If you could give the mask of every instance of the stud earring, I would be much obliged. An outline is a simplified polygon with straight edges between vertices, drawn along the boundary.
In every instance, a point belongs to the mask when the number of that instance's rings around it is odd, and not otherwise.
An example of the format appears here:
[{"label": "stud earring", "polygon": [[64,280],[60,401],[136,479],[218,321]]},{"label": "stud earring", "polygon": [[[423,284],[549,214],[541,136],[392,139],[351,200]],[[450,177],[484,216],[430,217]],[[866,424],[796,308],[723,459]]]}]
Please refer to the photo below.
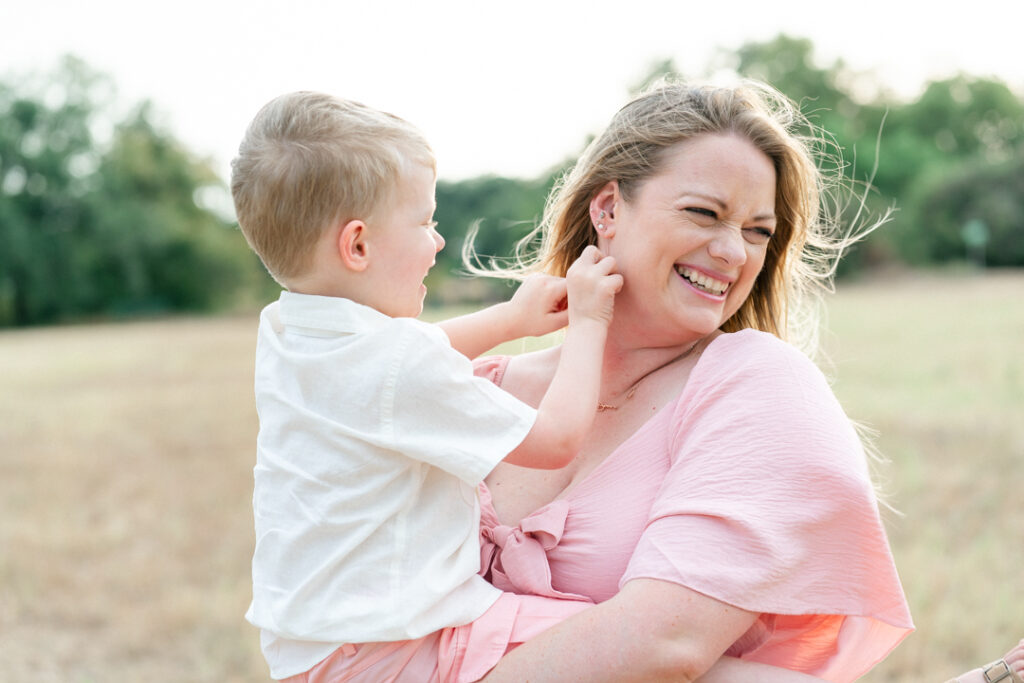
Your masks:
[{"label": "stud earring", "polygon": [[604,225],[603,223],[598,223],[597,227],[596,225],[598,231],[603,231],[605,226]]},{"label": "stud earring", "polygon": [[604,219],[606,215],[606,212],[603,210],[601,210],[599,214],[599,219]]}]

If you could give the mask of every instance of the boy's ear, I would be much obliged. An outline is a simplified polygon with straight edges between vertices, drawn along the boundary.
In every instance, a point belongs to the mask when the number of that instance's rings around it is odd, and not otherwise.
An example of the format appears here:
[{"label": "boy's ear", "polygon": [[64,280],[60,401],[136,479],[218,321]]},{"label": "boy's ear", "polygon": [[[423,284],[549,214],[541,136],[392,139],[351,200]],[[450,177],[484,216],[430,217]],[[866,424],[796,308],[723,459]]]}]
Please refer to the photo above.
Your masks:
[{"label": "boy's ear", "polygon": [[369,245],[367,239],[367,226],[363,221],[355,219],[343,225],[339,233],[337,246],[340,257],[346,267],[355,272],[362,272],[369,266]]}]

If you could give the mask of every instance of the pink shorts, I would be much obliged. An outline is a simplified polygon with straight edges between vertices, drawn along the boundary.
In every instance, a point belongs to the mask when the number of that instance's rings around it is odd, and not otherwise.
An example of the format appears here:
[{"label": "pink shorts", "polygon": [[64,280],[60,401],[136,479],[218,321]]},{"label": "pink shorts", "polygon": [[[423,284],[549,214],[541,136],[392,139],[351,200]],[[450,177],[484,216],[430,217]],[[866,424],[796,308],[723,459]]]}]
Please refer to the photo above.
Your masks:
[{"label": "pink shorts", "polygon": [[283,683],[467,683],[479,680],[491,670],[505,653],[554,625],[588,607],[592,603],[526,595],[503,593],[496,603],[479,618],[467,625],[447,628],[415,640],[343,645],[307,672],[284,679]]}]

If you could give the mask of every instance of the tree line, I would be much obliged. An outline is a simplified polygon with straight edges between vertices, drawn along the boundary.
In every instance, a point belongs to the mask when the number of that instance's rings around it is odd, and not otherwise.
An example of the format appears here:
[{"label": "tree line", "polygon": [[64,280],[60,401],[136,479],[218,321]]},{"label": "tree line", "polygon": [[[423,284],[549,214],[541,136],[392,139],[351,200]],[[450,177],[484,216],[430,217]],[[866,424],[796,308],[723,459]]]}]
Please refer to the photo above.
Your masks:
[{"label": "tree line", "polygon": [[112,129],[103,145],[97,142],[98,128],[103,125],[102,104],[112,91],[111,81],[75,58],[67,58],[50,78],[16,87],[0,82],[0,326],[14,326],[170,311],[203,311],[234,304],[242,291],[264,286],[265,278],[230,221],[203,207],[203,191],[224,186],[208,162],[198,158],[154,122],[151,104],[141,103]]},{"label": "tree line", "polygon": [[[25,82],[0,84],[0,327],[178,311],[206,311],[266,301],[277,289],[248,248],[232,219],[217,212],[208,199],[226,191],[225,179],[157,123],[152,104],[143,101],[102,136],[97,131],[111,117],[104,107],[114,89],[110,79],[74,57],[67,57],[53,74]],[[816,65],[810,40],[781,36],[720,54],[714,67],[767,81],[798,102],[814,123],[830,133],[852,183],[865,189],[868,208],[877,214],[896,208],[889,224],[874,233],[845,261],[845,275],[893,262],[915,266],[967,261],[986,266],[1024,266],[1024,100],[1001,81],[964,75],[930,83],[914,101],[903,101],[839,61],[827,66]],[[438,184],[436,217],[448,244],[430,278],[434,302],[486,297],[492,289],[460,279],[460,247],[471,225],[480,225],[474,245],[480,254],[504,256],[538,221],[548,190],[571,163],[571,159],[534,179],[489,176]],[[668,60],[652,67],[649,79],[681,69]]]}]

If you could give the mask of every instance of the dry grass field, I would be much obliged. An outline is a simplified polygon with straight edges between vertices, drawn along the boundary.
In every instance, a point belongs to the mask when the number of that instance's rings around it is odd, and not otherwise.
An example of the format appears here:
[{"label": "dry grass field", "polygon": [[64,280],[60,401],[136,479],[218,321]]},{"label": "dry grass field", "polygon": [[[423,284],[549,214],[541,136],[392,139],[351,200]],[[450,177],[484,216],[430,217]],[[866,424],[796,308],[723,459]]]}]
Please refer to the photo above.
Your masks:
[{"label": "dry grass field", "polygon": [[[251,393],[255,316],[183,319],[12,331],[0,333],[0,683],[57,682],[61,683],[267,681],[255,632],[242,618],[250,596],[248,569],[252,545],[251,480],[256,422]],[[879,468],[889,501],[901,514],[886,513],[887,525],[918,628],[866,681],[938,682],[1001,653],[1024,633],[1024,272],[978,275],[931,275],[847,285],[830,301],[830,332],[824,337],[836,390],[851,416],[877,430],[877,447],[890,461]]]}]

